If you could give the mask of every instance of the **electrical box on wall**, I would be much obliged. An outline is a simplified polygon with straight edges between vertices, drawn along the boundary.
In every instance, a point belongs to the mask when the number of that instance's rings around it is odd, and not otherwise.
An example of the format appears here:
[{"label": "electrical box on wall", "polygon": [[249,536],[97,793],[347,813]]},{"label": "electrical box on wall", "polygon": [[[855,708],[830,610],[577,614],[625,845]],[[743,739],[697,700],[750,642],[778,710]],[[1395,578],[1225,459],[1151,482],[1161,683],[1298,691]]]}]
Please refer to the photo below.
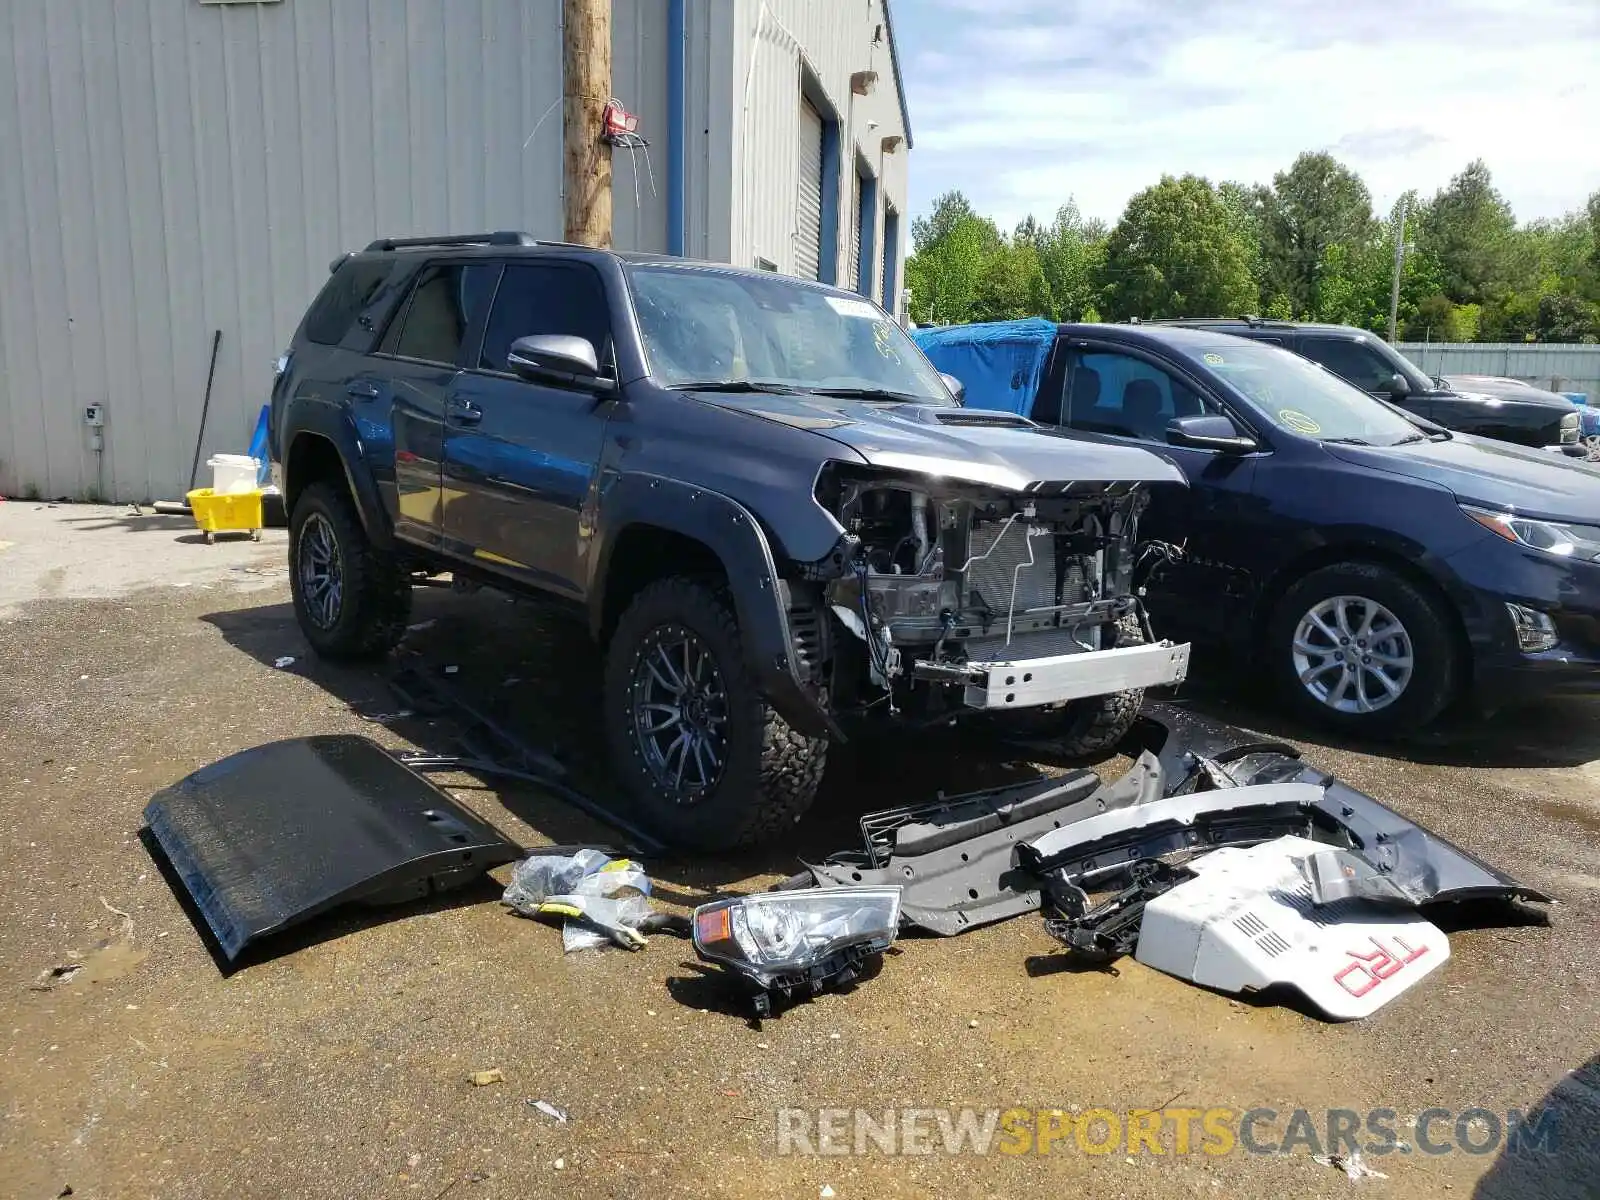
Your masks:
[{"label": "electrical box on wall", "polygon": [[105,410],[103,405],[94,404],[86,406],[84,413],[85,424],[92,428],[99,428],[105,425]]}]

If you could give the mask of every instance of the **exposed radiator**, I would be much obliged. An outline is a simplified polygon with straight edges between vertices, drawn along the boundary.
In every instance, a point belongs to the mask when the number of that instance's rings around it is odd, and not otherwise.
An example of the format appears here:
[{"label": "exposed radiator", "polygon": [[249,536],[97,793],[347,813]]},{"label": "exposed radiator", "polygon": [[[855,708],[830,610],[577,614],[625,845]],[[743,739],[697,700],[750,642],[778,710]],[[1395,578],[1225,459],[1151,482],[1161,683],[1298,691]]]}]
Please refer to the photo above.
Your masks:
[{"label": "exposed radiator", "polygon": [[[1051,535],[1028,538],[1026,525],[1020,520],[1007,525],[1004,521],[975,524],[970,535],[970,557],[986,556],[968,566],[963,591],[964,600],[978,593],[993,612],[1002,613],[1087,601],[1083,572],[1075,561],[1067,568],[1062,595],[1057,599],[1055,540]],[[1011,598],[1015,571],[1016,589],[1014,606]],[[1030,541],[1034,565],[1028,566]]]}]

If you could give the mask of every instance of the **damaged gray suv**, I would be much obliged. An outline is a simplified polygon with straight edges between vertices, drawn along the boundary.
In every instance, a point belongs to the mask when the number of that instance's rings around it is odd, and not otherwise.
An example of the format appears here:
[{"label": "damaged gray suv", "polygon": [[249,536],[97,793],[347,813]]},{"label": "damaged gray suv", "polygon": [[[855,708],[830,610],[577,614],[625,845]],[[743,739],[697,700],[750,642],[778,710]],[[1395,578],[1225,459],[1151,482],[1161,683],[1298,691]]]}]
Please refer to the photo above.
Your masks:
[{"label": "damaged gray suv", "polygon": [[726,849],[773,837],[793,824],[814,798],[828,745],[872,722],[933,725],[981,715],[1028,724],[1086,754],[1115,744],[1135,717],[1144,689],[1183,680],[1190,648],[1154,639],[1132,583],[1139,516],[1151,485],[1184,486],[1178,469],[1148,451],[1063,440],[1016,416],[967,410],[898,325],[863,297],[773,274],[548,243],[512,233],[378,242],[338,261],[281,362],[272,397],[271,446],[291,522],[290,561],[296,615],[315,650],[335,658],[383,654],[402,636],[415,580],[443,573],[569,606],[605,648],[604,717],[615,765],[645,822],[679,846]]}]

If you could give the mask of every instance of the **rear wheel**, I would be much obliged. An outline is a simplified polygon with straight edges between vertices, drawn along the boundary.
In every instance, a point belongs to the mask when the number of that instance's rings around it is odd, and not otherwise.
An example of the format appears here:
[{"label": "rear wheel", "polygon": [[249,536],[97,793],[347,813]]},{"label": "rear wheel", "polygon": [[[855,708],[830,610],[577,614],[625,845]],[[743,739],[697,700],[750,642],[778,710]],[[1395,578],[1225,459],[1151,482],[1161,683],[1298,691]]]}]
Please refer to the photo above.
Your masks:
[{"label": "rear wheel", "polygon": [[1372,563],[1342,563],[1316,570],[1291,587],[1279,602],[1269,625],[1267,651],[1269,666],[1285,699],[1306,717],[1356,735],[1383,736],[1414,729],[1433,721],[1455,697],[1460,673],[1459,656],[1448,615],[1440,602],[1391,569]]},{"label": "rear wheel", "polygon": [[766,703],[746,663],[731,600],[724,589],[706,580],[668,577],[640,591],[621,618],[607,649],[604,688],[607,733],[614,762],[648,825],[665,840],[688,849],[722,850],[752,846],[780,835],[798,820],[814,800],[825,762],[826,741],[797,733]]},{"label": "rear wheel", "polygon": [[343,488],[325,481],[309,485],[298,498],[291,522],[289,549],[291,586],[296,616],[304,634],[318,655],[332,659],[359,659],[379,656],[393,649],[404,635],[411,607],[411,587],[396,560],[372,545],[348,494]]}]

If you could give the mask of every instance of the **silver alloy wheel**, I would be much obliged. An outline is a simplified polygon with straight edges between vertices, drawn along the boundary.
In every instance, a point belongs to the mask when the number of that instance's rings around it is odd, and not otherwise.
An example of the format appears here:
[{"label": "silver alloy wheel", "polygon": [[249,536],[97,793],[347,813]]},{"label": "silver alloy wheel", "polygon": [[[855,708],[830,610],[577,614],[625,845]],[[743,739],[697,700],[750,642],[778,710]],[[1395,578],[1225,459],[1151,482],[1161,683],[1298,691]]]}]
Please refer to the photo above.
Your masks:
[{"label": "silver alloy wheel", "polygon": [[1305,689],[1320,703],[1340,713],[1365,714],[1380,711],[1400,699],[1414,674],[1415,654],[1412,639],[1400,620],[1382,604],[1364,596],[1342,595],[1322,600],[1301,618],[1294,635],[1292,654],[1295,671]]},{"label": "silver alloy wheel", "polygon": [[343,580],[343,562],[335,534],[329,521],[320,513],[312,513],[302,525],[298,542],[297,567],[302,597],[309,617],[320,629],[331,629],[337,622],[342,610]]},{"label": "silver alloy wheel", "polygon": [[725,684],[709,649],[695,633],[677,624],[653,629],[636,655],[630,692],[635,745],[656,782],[682,805],[693,805],[705,797],[720,779],[725,761],[728,708]]}]

